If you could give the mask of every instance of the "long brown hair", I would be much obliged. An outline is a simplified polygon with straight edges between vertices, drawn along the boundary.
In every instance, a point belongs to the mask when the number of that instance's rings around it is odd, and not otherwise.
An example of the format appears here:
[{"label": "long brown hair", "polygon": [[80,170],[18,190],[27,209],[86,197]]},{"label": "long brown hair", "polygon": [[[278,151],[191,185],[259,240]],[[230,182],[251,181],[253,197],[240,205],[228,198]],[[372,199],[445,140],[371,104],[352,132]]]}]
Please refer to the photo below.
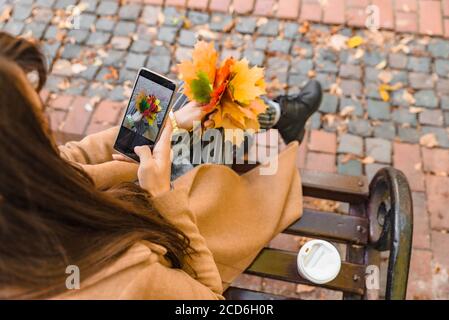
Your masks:
[{"label": "long brown hair", "polygon": [[35,94],[19,66],[11,59],[0,57],[0,289],[0,298],[38,298],[52,296],[65,290],[66,269],[67,265],[78,265],[82,279],[86,279],[117,259],[137,241],[146,240],[167,248],[166,256],[175,268],[183,267],[185,255],[190,252],[189,241],[183,233],[170,224],[153,209],[146,193],[134,184],[124,184],[107,191],[96,190],[92,181],[82,169],[63,160],[48,135],[42,123],[39,109],[29,92]]}]

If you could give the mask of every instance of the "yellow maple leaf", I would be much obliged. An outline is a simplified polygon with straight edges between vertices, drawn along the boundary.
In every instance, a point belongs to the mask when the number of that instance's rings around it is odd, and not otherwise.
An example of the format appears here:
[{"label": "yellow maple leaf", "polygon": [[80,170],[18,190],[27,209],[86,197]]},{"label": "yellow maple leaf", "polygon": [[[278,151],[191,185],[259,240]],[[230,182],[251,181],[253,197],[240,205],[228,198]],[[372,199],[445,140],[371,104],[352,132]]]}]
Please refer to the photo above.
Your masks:
[{"label": "yellow maple leaf", "polygon": [[211,85],[214,85],[216,70],[216,66],[218,55],[213,42],[209,43],[204,41],[200,41],[196,44],[192,54],[192,60],[183,61],[178,65],[178,69],[181,77],[185,82],[184,93],[190,100],[194,100],[191,90],[190,85],[191,81],[198,78],[198,72],[204,72],[207,76]]},{"label": "yellow maple leaf", "polygon": [[265,86],[263,69],[256,66],[250,68],[249,65],[248,60],[244,59],[238,61],[232,66],[231,71],[233,76],[229,84],[229,89],[231,93],[233,99],[243,104],[248,104],[253,100],[266,93]]},{"label": "yellow maple leaf", "polygon": [[364,43],[364,39],[362,37],[358,36],[354,36],[347,40],[347,44],[349,48],[355,48],[359,46]]}]

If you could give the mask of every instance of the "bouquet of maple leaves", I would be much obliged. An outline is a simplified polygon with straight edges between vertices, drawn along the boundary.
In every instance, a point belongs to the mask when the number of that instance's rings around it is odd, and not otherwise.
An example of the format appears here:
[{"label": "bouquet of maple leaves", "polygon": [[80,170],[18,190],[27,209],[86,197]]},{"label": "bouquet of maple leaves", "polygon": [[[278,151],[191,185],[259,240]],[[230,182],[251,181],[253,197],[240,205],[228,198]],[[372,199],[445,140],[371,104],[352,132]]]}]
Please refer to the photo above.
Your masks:
[{"label": "bouquet of maple leaves", "polygon": [[182,61],[178,66],[180,76],[185,82],[184,94],[192,101],[197,101],[208,115],[206,118],[213,121],[214,128],[252,130],[259,131],[258,115],[265,111],[267,107],[260,96],[266,93],[264,77],[264,69],[257,66],[250,68],[247,60],[243,59],[238,61],[231,57],[225,60],[217,67],[218,55],[213,43],[199,41],[194,48],[191,61]]},{"label": "bouquet of maple leaves", "polygon": [[141,91],[137,97],[136,102],[137,109],[142,115],[142,116],[146,118],[149,125],[153,125],[153,124],[157,117],[157,114],[161,111],[160,100],[155,97],[157,96],[151,95],[147,96],[145,92]]}]

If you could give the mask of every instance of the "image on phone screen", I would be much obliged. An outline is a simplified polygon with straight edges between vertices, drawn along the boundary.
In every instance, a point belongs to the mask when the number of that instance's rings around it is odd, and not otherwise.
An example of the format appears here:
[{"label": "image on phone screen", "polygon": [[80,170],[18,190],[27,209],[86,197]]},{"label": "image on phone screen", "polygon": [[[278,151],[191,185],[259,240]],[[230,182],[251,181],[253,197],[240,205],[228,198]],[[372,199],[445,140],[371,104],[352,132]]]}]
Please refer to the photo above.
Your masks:
[{"label": "image on phone screen", "polygon": [[175,90],[175,85],[168,80],[148,71],[141,71],[137,79],[115,144],[115,149],[138,162],[138,158],[134,151],[134,147],[144,145],[154,146],[159,136],[160,131],[168,114],[169,109]]}]

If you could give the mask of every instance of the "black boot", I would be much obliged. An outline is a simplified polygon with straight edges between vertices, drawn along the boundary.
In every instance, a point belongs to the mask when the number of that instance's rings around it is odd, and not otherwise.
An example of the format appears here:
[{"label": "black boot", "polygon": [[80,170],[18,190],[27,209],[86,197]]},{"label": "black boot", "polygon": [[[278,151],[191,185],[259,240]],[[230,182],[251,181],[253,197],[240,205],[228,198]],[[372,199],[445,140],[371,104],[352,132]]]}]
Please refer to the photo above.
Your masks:
[{"label": "black boot", "polygon": [[280,96],[273,100],[279,103],[281,111],[280,121],[273,127],[279,130],[279,132],[284,140],[287,144],[295,140],[302,141],[305,131],[305,124],[312,114],[317,111],[321,103],[322,97],[322,91],[320,83],[315,80],[310,80],[298,95],[288,95]]}]

